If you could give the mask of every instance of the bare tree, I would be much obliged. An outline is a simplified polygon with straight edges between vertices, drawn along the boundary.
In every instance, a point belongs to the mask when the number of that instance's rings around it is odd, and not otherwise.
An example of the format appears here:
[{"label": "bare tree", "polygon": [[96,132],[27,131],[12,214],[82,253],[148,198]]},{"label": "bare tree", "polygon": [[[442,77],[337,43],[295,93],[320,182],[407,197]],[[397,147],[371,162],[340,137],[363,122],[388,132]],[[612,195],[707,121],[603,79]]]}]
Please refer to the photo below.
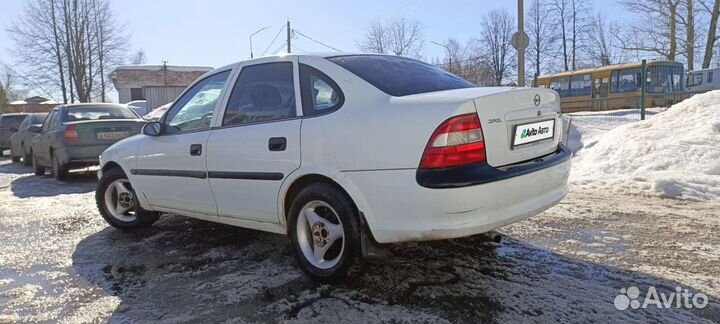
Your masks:
[{"label": "bare tree", "polygon": [[640,18],[626,28],[629,32],[623,35],[617,35],[616,39],[621,44],[620,47],[626,50],[653,54],[667,60],[674,61],[678,54],[678,9],[681,0],[622,0],[621,2],[629,11],[635,13]]},{"label": "bare tree", "polygon": [[686,10],[686,19],[685,23],[686,29],[686,35],[685,50],[687,59],[687,63],[688,71],[693,71],[694,67],[695,45],[696,47],[695,38],[695,20],[694,18],[696,13],[694,9],[693,0],[685,0]]},{"label": "bare tree", "polygon": [[606,20],[599,11],[592,21],[589,36],[588,56],[592,59],[593,63],[592,65],[598,65],[602,66],[619,63],[621,60],[621,55],[616,43],[617,39],[611,35],[616,35],[620,32],[620,28],[617,24],[609,23]]},{"label": "bare tree", "polygon": [[486,14],[482,20],[480,36],[478,40],[477,52],[482,54],[482,60],[487,67],[494,85],[502,85],[503,80],[510,76],[511,71],[515,66],[515,58],[516,52],[511,45],[511,39],[514,32],[514,20],[507,10],[492,10]]},{"label": "bare tree", "polygon": [[140,47],[130,58],[129,63],[132,64],[136,65],[145,64],[146,62],[146,56],[144,50]]},{"label": "bare tree", "polygon": [[527,30],[529,37],[528,58],[534,67],[531,77],[535,78],[542,74],[549,72],[548,66],[551,59],[555,57],[554,49],[557,44],[558,37],[549,15],[550,9],[546,3],[540,0],[532,0],[526,17]]},{"label": "bare tree", "polygon": [[125,50],[126,37],[114,19],[107,0],[29,0],[21,16],[15,20],[8,30],[15,44],[14,54],[28,72],[28,78],[37,83],[61,93],[64,102],[105,100],[106,88],[109,84],[108,73],[114,65],[121,63]]},{"label": "bare tree", "polygon": [[713,51],[715,44],[718,39],[717,34],[718,18],[720,15],[720,0],[716,0],[712,2],[712,5],[708,4],[709,1],[700,1],[701,6],[709,13],[710,19],[706,41],[703,61],[702,66],[703,70],[709,68],[713,57]]},{"label": "bare tree", "polygon": [[365,38],[359,45],[361,50],[374,53],[391,54],[418,58],[422,56],[422,51],[424,47],[424,42],[422,34],[422,24],[418,21],[401,18],[397,18],[384,21],[376,21],[371,24],[365,36]]},{"label": "bare tree", "polygon": [[579,54],[583,51],[587,34],[590,27],[590,20],[588,16],[589,10],[589,2],[586,0],[553,0],[551,13],[554,17],[554,23],[560,27],[560,41],[562,46],[563,64],[565,70],[574,70],[578,67],[580,60]]}]

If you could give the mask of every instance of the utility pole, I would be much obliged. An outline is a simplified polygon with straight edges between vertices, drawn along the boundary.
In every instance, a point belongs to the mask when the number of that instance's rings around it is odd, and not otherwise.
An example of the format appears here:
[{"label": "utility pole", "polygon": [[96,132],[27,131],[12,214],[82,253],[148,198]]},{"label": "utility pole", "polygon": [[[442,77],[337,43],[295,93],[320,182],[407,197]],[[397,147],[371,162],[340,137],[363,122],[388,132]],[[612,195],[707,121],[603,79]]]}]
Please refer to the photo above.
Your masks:
[{"label": "utility pole", "polygon": [[291,27],[289,19],[287,21],[287,29],[286,27],[287,33],[287,53],[291,53]]},{"label": "utility pole", "polygon": [[448,69],[447,69],[451,74],[452,72],[452,55],[450,47],[444,44],[439,43],[434,41],[431,41],[431,43],[442,47],[446,49],[448,53]]},{"label": "utility pole", "polygon": [[518,86],[523,87],[525,86],[525,50],[529,44],[529,39],[528,35],[524,31],[524,11],[523,4],[524,0],[518,0],[517,3],[518,14],[517,15],[518,27],[518,31],[513,35],[512,39],[512,43],[513,47],[517,49],[518,65]]}]

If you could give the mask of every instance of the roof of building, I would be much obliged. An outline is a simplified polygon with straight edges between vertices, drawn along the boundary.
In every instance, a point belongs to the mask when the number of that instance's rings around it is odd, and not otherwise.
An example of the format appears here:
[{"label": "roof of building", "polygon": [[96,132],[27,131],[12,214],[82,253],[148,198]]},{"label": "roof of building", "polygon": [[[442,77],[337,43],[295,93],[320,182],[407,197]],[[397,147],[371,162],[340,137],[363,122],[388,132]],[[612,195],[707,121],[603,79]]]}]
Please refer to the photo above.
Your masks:
[{"label": "roof of building", "polygon": [[214,69],[213,67],[203,66],[187,66],[165,65],[126,65],[122,66],[118,66],[115,70],[116,71],[160,71],[164,70],[176,72],[206,72],[210,71]]}]

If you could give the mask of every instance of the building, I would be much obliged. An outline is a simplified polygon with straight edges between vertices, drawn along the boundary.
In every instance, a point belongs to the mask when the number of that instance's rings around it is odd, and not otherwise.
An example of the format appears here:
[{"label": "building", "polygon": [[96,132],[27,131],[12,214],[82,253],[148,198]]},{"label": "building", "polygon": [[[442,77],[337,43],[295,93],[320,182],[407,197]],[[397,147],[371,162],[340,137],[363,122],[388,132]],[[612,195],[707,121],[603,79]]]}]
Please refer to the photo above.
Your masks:
[{"label": "building", "polygon": [[25,112],[29,113],[40,112],[47,112],[51,111],[54,107],[60,104],[59,102],[42,97],[38,96],[32,96],[34,97],[27,98],[23,100],[19,100],[11,102],[7,105],[3,112],[4,113],[12,113]]},{"label": "building", "polygon": [[212,67],[194,66],[175,66],[163,64],[165,65],[133,65],[119,66],[112,72],[110,76],[118,93],[118,103],[126,103],[136,100],[147,100],[147,105],[148,109],[153,109],[174,100],[183,90],[199,77],[213,69]]}]

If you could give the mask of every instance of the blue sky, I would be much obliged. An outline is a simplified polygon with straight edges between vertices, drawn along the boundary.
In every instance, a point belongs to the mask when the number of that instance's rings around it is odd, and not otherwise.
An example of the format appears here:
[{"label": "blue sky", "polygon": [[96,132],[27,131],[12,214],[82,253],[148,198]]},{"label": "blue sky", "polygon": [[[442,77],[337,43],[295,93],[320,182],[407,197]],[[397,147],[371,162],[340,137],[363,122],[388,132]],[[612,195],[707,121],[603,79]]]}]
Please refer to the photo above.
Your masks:
[{"label": "blue sky", "polygon": [[[125,25],[130,37],[129,53],[139,48],[144,48],[148,64],[160,64],[163,59],[174,65],[205,65],[217,67],[250,57],[248,35],[263,27],[273,26],[252,38],[256,55],[262,53],[288,17],[291,21],[294,29],[334,47],[347,51],[357,50],[357,44],[372,20],[400,16],[420,20],[424,27],[423,31],[426,42],[424,54],[426,59],[443,56],[443,49],[430,43],[431,40],[441,42],[449,37],[454,37],[464,42],[479,33],[480,19],[484,13],[496,8],[505,8],[512,13],[516,13],[516,0],[456,0],[448,1],[426,0],[375,0],[353,1],[327,0],[266,1],[198,0],[179,1],[165,0],[112,0],[112,7],[119,21]],[[10,63],[14,60],[8,50],[13,45],[5,30],[13,19],[21,13],[25,0],[1,0],[0,9],[0,60]],[[593,1],[594,10],[602,10],[609,19],[617,19],[619,12],[622,17],[622,8],[613,1]],[[306,51],[327,51],[328,49],[301,37],[295,40],[298,49]],[[284,33],[268,52],[275,50],[279,45]]]}]

